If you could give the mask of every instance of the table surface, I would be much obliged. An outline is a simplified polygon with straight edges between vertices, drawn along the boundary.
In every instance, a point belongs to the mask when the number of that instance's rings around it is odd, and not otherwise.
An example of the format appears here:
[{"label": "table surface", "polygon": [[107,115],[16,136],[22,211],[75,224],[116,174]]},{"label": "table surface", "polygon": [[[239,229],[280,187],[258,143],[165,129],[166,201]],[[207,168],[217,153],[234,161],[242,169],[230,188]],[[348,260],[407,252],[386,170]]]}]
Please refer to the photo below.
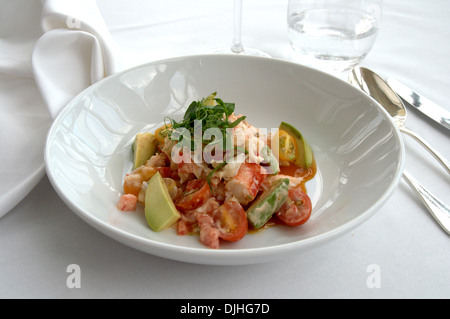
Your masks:
[{"label": "table surface", "polygon": [[[35,188],[18,204],[0,220],[0,297],[7,298],[450,298],[450,238],[437,224],[403,179],[392,196],[376,214],[356,229],[328,243],[275,262],[242,266],[208,266],[175,262],[143,253],[121,244],[97,231],[79,218],[60,200],[45,175]],[[98,0],[98,6],[125,59],[124,68],[170,57],[204,53],[214,48],[229,46],[232,38],[232,1],[193,0],[189,1],[142,1]],[[446,0],[385,0],[382,25],[376,44],[362,64],[386,76],[394,76],[449,111],[450,57],[450,2]],[[276,58],[290,60],[294,58],[287,37],[286,15],[287,1],[245,0],[243,10],[243,45],[264,50]],[[440,198],[450,202],[450,177],[425,150],[409,137],[405,135],[406,169]],[[418,132],[446,157],[450,158],[450,135],[413,110],[408,113],[407,127]],[[70,286],[71,265],[79,265],[80,288]]]}]

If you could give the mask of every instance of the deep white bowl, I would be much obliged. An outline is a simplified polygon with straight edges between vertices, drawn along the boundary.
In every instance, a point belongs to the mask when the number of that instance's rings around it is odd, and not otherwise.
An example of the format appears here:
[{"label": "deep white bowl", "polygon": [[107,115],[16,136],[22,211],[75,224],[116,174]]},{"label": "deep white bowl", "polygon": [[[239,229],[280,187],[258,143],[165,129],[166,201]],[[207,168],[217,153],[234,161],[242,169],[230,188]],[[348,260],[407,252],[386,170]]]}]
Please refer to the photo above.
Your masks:
[{"label": "deep white bowl", "polygon": [[[45,156],[47,174],[56,191],[75,213],[95,228],[114,239],[139,250],[162,257],[185,262],[223,265],[256,263],[274,260],[290,254],[298,254],[304,249],[330,240],[352,229],[370,217],[387,201],[399,182],[404,163],[404,147],[398,131],[387,114],[375,101],[346,83],[324,73],[295,64],[273,59],[225,55],[206,55],[185,57],[150,63],[116,74],[86,89],[64,108],[54,122],[48,134]],[[122,212],[115,208],[122,191],[123,176],[132,170],[132,145],[136,133],[154,130],[163,123],[164,117],[180,118],[191,101],[205,97],[215,91],[224,101],[236,103],[236,113],[244,114],[253,125],[262,128],[276,128],[282,120],[292,124],[300,130],[313,149],[318,167],[316,177],[306,185],[313,204],[312,216],[307,223],[299,227],[278,226],[246,236],[237,243],[222,243],[220,250],[205,248],[195,236],[177,236],[174,228],[158,233],[151,231],[146,222],[142,209],[132,212]]]}]

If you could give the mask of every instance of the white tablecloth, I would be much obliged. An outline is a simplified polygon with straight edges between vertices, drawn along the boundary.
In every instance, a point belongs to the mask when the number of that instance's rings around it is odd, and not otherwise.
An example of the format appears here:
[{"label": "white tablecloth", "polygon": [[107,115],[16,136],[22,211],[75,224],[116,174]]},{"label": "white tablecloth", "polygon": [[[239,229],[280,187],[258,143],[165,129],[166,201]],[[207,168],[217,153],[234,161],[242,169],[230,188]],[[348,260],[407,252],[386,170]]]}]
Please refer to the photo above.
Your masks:
[{"label": "white tablecloth", "polygon": [[[0,220],[0,298],[307,298],[450,298],[450,237],[436,223],[406,183],[402,181],[389,201],[370,219],[355,230],[323,245],[276,262],[245,266],[206,266],[174,262],[149,255],[123,245],[103,235],[78,218],[60,199],[45,176],[40,155],[24,168],[20,164],[32,150],[11,146],[12,152],[2,144],[2,157],[17,162],[17,172],[2,172],[2,184],[22,185],[17,205],[7,208],[8,212]],[[123,57],[122,69],[151,61],[170,57],[203,53],[216,48],[231,45],[233,1],[190,0],[155,0],[149,1],[97,0],[98,7]],[[362,64],[384,75],[397,78],[450,111],[450,82],[450,2],[446,0],[385,0],[382,26],[376,44]],[[5,128],[25,139],[34,138],[32,146],[43,149],[45,133],[52,121],[29,72],[29,55],[40,32],[38,28],[41,5],[39,1],[29,0],[33,9],[17,16],[22,22],[0,31],[1,49],[0,97],[2,114],[20,112],[7,105],[30,104],[30,113],[20,117],[18,121],[5,123],[0,117],[2,141],[6,141]],[[287,37],[286,14],[287,0],[244,0],[243,45],[260,48],[277,58],[292,60],[292,54]],[[405,136],[407,170],[439,197],[450,203],[450,178],[434,159],[409,137]],[[408,113],[408,127],[418,132],[445,156],[450,159],[450,135],[414,111]],[[71,288],[70,279],[73,264],[78,265],[81,274],[80,287]],[[25,10],[18,5],[10,10],[4,10],[4,6],[11,6],[17,1],[2,1],[3,15]],[[32,121],[37,132],[28,136],[26,128]],[[21,51],[11,52],[7,48],[17,47],[18,42],[23,44]],[[10,65],[6,61],[5,52],[11,55]]]}]

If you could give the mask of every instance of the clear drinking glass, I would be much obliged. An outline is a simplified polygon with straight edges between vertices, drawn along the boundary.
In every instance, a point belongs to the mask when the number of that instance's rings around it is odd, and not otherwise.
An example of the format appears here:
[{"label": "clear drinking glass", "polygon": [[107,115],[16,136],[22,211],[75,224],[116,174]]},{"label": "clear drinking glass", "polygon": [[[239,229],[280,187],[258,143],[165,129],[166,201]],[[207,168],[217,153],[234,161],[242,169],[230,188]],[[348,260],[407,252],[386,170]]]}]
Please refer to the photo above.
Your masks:
[{"label": "clear drinking glass", "polygon": [[258,49],[245,47],[243,46],[242,41],[241,32],[242,34],[242,0],[234,0],[234,6],[233,37],[233,41],[232,46],[228,48],[224,48],[216,49],[209,53],[224,54],[237,54],[246,55],[259,56],[270,57],[270,55]]},{"label": "clear drinking glass", "polygon": [[330,72],[342,72],[348,70],[362,61],[373,47],[379,29],[382,12],[382,0],[289,0],[287,16],[289,40],[294,51],[294,59],[300,63]]}]

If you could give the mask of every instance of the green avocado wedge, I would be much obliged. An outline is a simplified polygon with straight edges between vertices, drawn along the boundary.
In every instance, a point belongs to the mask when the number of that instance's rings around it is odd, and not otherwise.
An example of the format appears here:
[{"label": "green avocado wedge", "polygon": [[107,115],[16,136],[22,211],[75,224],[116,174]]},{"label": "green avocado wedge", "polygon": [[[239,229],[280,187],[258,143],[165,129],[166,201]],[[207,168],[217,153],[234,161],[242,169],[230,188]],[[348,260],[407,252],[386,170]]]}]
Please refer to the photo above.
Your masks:
[{"label": "green avocado wedge", "polygon": [[297,144],[296,153],[294,164],[300,167],[307,168],[311,167],[314,161],[314,156],[311,148],[302,135],[296,128],[289,124],[285,122],[281,122],[279,129],[284,131],[294,138]]},{"label": "green avocado wedge", "polygon": [[146,163],[149,158],[156,153],[157,149],[157,141],[154,134],[148,132],[146,133],[140,133],[136,135],[133,145],[134,156],[133,163],[134,163],[133,168],[134,169]]},{"label": "green avocado wedge", "polygon": [[289,178],[281,178],[276,180],[273,185],[261,193],[257,198],[247,210],[246,212],[249,223],[256,229],[261,228],[272,216],[275,212],[279,210],[286,200],[288,195]]},{"label": "green avocado wedge", "polygon": [[145,196],[145,216],[148,224],[153,231],[158,232],[168,228],[178,221],[180,214],[177,210],[171,198],[166,185],[162,177],[158,171],[153,177],[149,180]]},{"label": "green avocado wedge", "polygon": [[266,144],[261,150],[260,153],[264,160],[263,163],[266,170],[268,174],[278,174],[280,169],[279,168],[279,164],[277,159],[270,149]]}]

